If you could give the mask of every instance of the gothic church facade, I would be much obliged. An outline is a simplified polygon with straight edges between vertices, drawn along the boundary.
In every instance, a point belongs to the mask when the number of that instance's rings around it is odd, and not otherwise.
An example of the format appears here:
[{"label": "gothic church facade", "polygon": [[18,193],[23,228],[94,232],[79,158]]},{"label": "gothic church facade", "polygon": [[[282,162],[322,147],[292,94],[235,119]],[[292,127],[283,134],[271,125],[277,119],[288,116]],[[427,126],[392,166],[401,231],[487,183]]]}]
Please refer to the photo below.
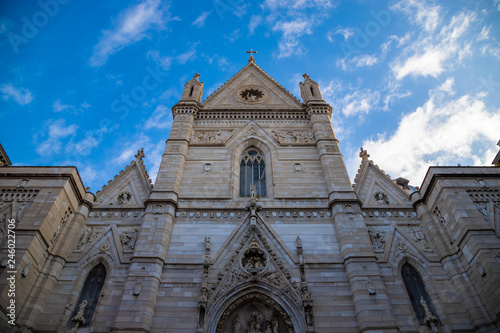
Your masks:
[{"label": "gothic church facade", "polygon": [[[76,168],[12,166],[2,148],[0,174],[0,240],[2,263],[0,270],[0,330],[18,332],[146,332],[191,333],[487,332],[500,330],[500,167],[431,167],[419,189],[412,188],[404,178],[393,180],[371,161],[366,150],[360,152],[361,164],[353,186],[350,181],[331,122],[332,109],[323,99],[318,84],[305,74],[300,86],[302,100],[297,99],[259,67],[251,56],[248,64],[202,102],[203,84],[196,74],[185,86],[181,100],[172,107],[174,120],[154,187],[142,162],[145,153],[140,149],[134,160],[95,195],[86,190]],[[15,271],[16,326],[9,325],[9,277]],[[7,233],[14,222],[16,239],[16,267],[9,266]]]}]

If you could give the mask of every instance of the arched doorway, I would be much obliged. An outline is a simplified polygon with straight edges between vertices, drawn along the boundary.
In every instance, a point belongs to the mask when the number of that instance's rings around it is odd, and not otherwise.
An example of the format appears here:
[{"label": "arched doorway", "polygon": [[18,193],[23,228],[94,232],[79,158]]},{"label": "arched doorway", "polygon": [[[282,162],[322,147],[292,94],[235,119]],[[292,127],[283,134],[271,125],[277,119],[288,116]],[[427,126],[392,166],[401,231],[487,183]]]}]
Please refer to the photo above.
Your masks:
[{"label": "arched doorway", "polygon": [[224,311],[217,324],[216,333],[296,333],[290,317],[280,304],[270,297],[258,292],[252,292],[238,298]]}]

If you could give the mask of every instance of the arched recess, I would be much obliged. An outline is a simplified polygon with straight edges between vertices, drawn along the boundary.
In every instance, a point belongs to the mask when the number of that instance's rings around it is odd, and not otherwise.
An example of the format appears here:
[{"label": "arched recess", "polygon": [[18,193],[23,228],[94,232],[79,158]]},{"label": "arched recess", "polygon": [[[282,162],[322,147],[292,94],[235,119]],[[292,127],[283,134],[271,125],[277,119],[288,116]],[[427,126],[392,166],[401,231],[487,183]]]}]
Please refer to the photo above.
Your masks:
[{"label": "arched recess", "polygon": [[[65,312],[59,324],[59,328],[71,326],[71,320],[75,309],[78,309],[78,302],[86,280],[93,269],[99,265],[103,265],[106,271],[106,276],[100,293],[101,295],[105,293],[107,284],[111,276],[115,276],[116,267],[116,263],[112,256],[106,252],[101,252],[89,258],[85,261],[81,260],[77,263],[77,267],[82,267],[76,270],[75,279],[71,294],[68,300],[67,304],[71,304],[72,308],[68,309],[72,312]],[[96,320],[96,316],[99,312],[99,307],[102,302],[99,302],[95,310],[92,322]],[[76,269],[73,267],[67,267],[71,269]]]},{"label": "arched recess", "polygon": [[409,253],[402,252],[394,258],[397,265],[393,266],[394,272],[393,276],[398,277],[395,284],[399,286],[403,289],[409,306],[412,312],[416,327],[419,327],[421,324],[412,304],[410,296],[404,282],[403,275],[403,267],[406,265],[410,265],[416,270],[423,282],[426,292],[433,307],[432,312],[437,314],[440,325],[443,325],[444,329],[447,330],[449,326],[444,310],[439,302],[439,300],[434,285],[434,281],[429,272],[431,272],[431,268],[428,263],[417,257],[416,257]]},{"label": "arched recess", "polygon": [[249,200],[246,198],[240,198],[239,194],[240,194],[239,188],[240,184],[240,165],[242,153],[247,149],[253,147],[257,148],[264,156],[266,167],[265,178],[266,176],[266,188],[267,194],[265,198],[262,198],[263,201],[274,199],[274,178],[273,180],[274,169],[273,156],[277,159],[277,153],[275,148],[271,142],[267,142],[264,138],[244,138],[242,137],[232,143],[228,148],[228,153],[232,161],[232,167],[231,190],[233,200]]},{"label": "arched recess", "polygon": [[276,288],[261,283],[249,282],[240,288],[221,297],[210,306],[207,314],[206,327],[206,332],[225,333],[228,327],[232,331],[236,314],[241,316],[242,332],[246,332],[249,327],[255,311],[260,314],[260,320],[261,331],[264,333],[267,321],[273,323],[273,317],[276,317],[275,321],[278,323],[279,333],[298,333],[305,332],[306,325],[302,310],[298,308],[288,296]]}]

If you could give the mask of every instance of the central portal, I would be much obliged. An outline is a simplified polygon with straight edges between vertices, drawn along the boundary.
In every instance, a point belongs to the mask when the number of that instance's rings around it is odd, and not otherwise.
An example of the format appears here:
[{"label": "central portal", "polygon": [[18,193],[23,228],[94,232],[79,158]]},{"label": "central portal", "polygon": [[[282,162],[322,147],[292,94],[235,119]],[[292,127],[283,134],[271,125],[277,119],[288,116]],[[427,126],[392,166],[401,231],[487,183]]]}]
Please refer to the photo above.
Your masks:
[{"label": "central portal", "polygon": [[228,307],[224,312],[217,326],[217,333],[294,333],[292,322],[289,316],[279,304],[269,297],[258,293],[253,293],[241,297]]}]

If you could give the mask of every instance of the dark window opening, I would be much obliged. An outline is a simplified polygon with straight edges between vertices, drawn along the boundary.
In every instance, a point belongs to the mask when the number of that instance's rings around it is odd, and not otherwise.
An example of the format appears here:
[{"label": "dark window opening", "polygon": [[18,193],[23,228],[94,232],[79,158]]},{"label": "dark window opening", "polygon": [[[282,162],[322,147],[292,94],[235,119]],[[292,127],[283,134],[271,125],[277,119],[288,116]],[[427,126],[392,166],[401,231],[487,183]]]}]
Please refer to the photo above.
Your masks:
[{"label": "dark window opening", "polygon": [[312,86],[310,86],[310,90],[313,97],[314,95],[314,91]]},{"label": "dark window opening", "polygon": [[[79,327],[88,327],[91,323],[92,318],[96,309],[104,283],[106,276],[106,269],[103,264],[99,264],[93,268],[86,279],[81,293],[72,315],[71,318],[73,318],[78,314],[79,306],[84,300],[88,302],[84,310],[84,316],[85,322],[79,325]],[[76,324],[70,320],[70,326],[74,326]]]},{"label": "dark window opening", "polygon": [[263,154],[254,148],[250,148],[243,153],[240,163],[240,197],[249,197],[252,186],[255,190],[258,197],[266,197],[265,163]]},{"label": "dark window opening", "polygon": [[433,306],[430,298],[427,292],[423,281],[420,275],[416,269],[412,266],[407,263],[402,266],[402,274],[403,280],[411,302],[412,306],[417,318],[418,322],[422,325],[426,324],[424,319],[425,317],[425,312],[420,302],[422,296],[428,305],[430,310],[434,316],[436,316],[436,312]]},{"label": "dark window opening", "polygon": [[194,89],[193,85],[190,90],[190,92],[189,96],[193,96],[192,95]]}]

